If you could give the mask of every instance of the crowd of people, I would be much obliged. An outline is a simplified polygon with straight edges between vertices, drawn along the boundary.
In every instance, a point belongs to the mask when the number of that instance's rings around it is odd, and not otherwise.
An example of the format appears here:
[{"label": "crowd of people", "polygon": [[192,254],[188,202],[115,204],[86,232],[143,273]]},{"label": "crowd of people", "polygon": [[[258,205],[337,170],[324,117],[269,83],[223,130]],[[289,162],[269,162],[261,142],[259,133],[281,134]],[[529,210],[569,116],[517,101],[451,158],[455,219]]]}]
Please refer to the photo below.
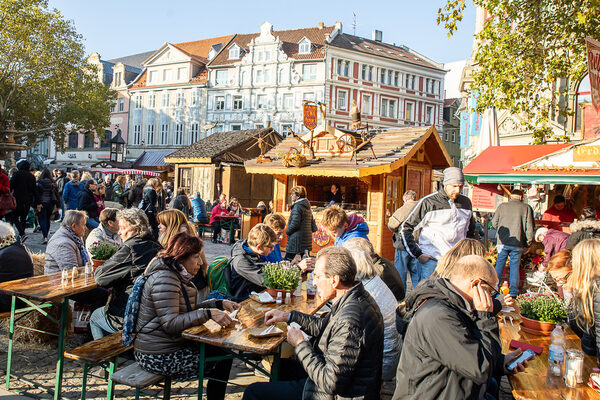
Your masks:
[{"label": "crowd of people", "polygon": [[[571,235],[548,226],[535,230],[534,214],[520,190],[512,190],[509,200],[498,207],[490,224],[498,231],[498,259],[494,266],[484,258],[487,248],[475,238],[475,219],[470,200],[461,194],[465,180],[460,168],[446,168],[440,190],[418,200],[415,191],[404,192],[403,205],[390,216],[387,227],[394,233],[395,260],[388,260],[377,254],[369,238],[369,225],[362,217],[339,206],[338,186],[333,185],[331,202],[321,215],[320,225],[335,241],[311,258],[312,236],[317,227],[304,186],[294,186],[289,193],[289,219],[268,209],[263,202],[264,220],[251,228],[246,238],[233,243],[225,271],[229,293],[212,292],[207,277],[209,262],[194,222],[213,226],[213,242],[219,236],[220,216],[238,217],[245,212],[237,200],[222,195],[213,203],[203,201],[198,194],[192,200],[182,188],[175,193],[167,182],[123,176],[99,180],[86,173],[42,170],[37,179],[22,161],[7,181],[0,175],[0,194],[7,184],[18,205],[4,216],[7,222],[0,222],[0,279],[32,276],[33,266],[13,260],[30,258],[23,244],[28,214],[31,208],[37,215],[46,246],[44,273],[49,274],[88,264],[93,247],[102,241],[117,245],[119,250],[94,271],[98,288],[73,299],[91,306],[90,331],[95,340],[123,329],[134,334],[134,359],[146,370],[178,380],[197,379],[199,347],[181,337],[183,330],[212,320],[225,328],[233,322],[228,313],[239,309],[241,301],[266,288],[262,268],[265,262],[289,261],[311,276],[320,296],[329,300],[329,311],[320,317],[274,309],[265,313],[265,325],[281,322],[298,324],[287,328],[287,342],[294,348],[292,357],[281,360],[279,382],[255,383],[245,389],[243,399],[284,398],[294,399],[375,398],[412,399],[498,399],[501,376],[522,372],[529,364],[525,361],[509,372],[506,366],[520,355],[520,349],[503,355],[496,315],[519,294],[519,261],[536,240],[543,244],[547,257],[541,269],[550,274],[570,308],[569,324],[582,339],[582,349],[595,356],[600,349],[600,333],[594,323],[600,316],[600,225],[594,208],[584,208],[577,222],[561,196],[556,196],[548,215],[549,222],[571,222]],[[207,398],[223,400],[232,363],[230,359],[209,363]],[[498,293],[508,258],[510,273],[509,294]],[[60,228],[48,239],[50,219],[59,211]],[[206,346],[206,357],[225,354],[219,347]],[[125,313],[131,303],[137,303],[135,320]],[[7,298],[0,298],[0,307],[7,308]],[[14,271],[3,266],[23,265]],[[285,251],[279,244],[287,236]]]}]

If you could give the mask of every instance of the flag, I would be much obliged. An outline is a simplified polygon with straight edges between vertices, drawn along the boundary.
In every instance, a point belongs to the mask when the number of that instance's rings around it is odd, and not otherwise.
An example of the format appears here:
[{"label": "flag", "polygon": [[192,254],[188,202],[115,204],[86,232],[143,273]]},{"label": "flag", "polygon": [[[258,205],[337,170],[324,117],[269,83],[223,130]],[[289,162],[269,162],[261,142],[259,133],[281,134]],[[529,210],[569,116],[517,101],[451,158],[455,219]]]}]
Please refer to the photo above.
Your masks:
[{"label": "flag", "polygon": [[470,122],[471,118],[470,113],[466,112],[461,112],[460,119],[460,147],[465,148],[469,147],[470,143]]}]

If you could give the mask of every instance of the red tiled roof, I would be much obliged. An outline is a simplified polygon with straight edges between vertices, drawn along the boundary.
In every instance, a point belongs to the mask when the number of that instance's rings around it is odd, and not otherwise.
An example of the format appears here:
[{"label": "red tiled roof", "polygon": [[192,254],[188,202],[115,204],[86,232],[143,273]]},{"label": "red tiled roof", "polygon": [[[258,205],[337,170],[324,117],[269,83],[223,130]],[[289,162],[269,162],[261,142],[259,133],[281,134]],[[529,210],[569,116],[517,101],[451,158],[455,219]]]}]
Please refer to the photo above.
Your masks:
[{"label": "red tiled roof", "polygon": [[449,98],[444,100],[444,107],[448,107],[455,103],[455,102],[461,100],[458,98]]},{"label": "red tiled roof", "polygon": [[[305,28],[290,30],[273,31],[273,36],[278,37],[282,43],[282,49],[288,57],[299,60],[306,59],[306,60],[321,59],[325,57],[325,43],[326,35],[330,34],[334,30],[335,26],[324,26],[322,29],[318,27]],[[233,60],[228,60],[229,54],[227,50],[235,43],[247,52],[250,41],[258,37],[261,33],[252,33],[250,34],[239,34],[235,36],[222,52],[217,55],[210,63],[211,66],[222,65],[228,65],[236,63],[240,61],[239,59]],[[298,43],[305,37],[313,44],[313,51],[308,54],[298,54]]]}]

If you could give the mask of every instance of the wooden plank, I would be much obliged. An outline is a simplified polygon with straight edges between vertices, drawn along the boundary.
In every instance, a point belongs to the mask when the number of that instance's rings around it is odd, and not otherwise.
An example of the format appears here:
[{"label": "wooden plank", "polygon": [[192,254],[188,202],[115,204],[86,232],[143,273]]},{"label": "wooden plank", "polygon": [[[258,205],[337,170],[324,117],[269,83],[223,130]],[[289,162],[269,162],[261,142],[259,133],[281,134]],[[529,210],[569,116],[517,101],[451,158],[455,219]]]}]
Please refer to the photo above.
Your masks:
[{"label": "wooden plank", "polygon": [[110,359],[125,352],[133,347],[133,344],[129,346],[124,346],[122,343],[122,331],[117,332],[97,340],[92,341],[80,346],[65,352],[65,357],[75,360],[86,362],[90,364],[97,364]]},{"label": "wooden plank", "polygon": [[305,291],[301,297],[296,297],[292,296],[292,305],[261,304],[249,298],[241,303],[242,307],[238,313],[237,317],[242,325],[242,330],[236,330],[234,323],[218,332],[211,334],[205,326],[198,326],[187,329],[181,334],[184,338],[220,347],[259,354],[271,354],[275,352],[279,346],[286,338],[285,333],[279,336],[263,339],[248,337],[246,330],[249,328],[266,327],[264,323],[264,315],[268,310],[276,308],[280,310],[288,312],[294,310],[308,314],[313,314],[321,308],[326,302],[317,296],[313,299],[307,299]]},{"label": "wooden plank", "polygon": [[[530,366],[523,372],[508,377],[513,390],[513,395],[516,400],[535,399],[599,399],[600,395],[586,385],[593,368],[597,366],[597,361],[596,357],[585,355],[584,360],[583,375],[584,383],[580,384],[575,388],[567,388],[562,377],[548,376],[547,372],[548,360],[548,350],[550,343],[550,337],[530,334],[519,329],[519,324],[515,320],[514,325],[499,323],[501,340],[504,354],[514,350],[508,347],[511,340],[519,341],[542,347],[544,352],[528,362]],[[568,326],[565,331],[566,335],[566,348],[575,348],[581,350],[581,342],[579,338]]]},{"label": "wooden plank", "polygon": [[[42,275],[11,281],[0,283],[0,294],[15,296],[31,299],[43,302],[54,302],[68,296],[88,291],[97,287],[97,285],[92,275],[86,275],[83,268],[78,268],[79,276],[74,280],[70,278],[63,283],[62,280],[62,273],[60,272],[48,275]],[[71,275],[71,271],[69,271],[69,276]]]}]

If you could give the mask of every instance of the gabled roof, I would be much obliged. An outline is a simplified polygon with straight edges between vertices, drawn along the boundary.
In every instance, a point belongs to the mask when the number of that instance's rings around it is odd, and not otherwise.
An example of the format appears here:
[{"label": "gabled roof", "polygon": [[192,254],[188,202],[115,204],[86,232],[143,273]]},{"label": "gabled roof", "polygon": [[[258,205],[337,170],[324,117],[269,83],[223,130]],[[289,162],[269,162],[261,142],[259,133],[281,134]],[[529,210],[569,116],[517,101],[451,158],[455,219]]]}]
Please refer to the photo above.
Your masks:
[{"label": "gabled roof", "polygon": [[[315,27],[288,30],[272,31],[273,36],[280,39],[282,43],[282,49],[289,58],[300,60],[307,59],[305,60],[322,59],[325,55],[325,42],[326,36],[333,32],[335,26],[324,26],[323,28]],[[227,47],[228,50],[230,45],[234,43],[248,53],[250,42],[260,36],[260,33],[251,33],[249,34],[236,34]],[[228,54],[222,51],[210,62],[210,66],[230,65],[239,62],[239,59],[231,60],[228,59]],[[299,41],[305,37],[312,43],[313,47],[311,52],[307,54],[299,54]]]},{"label": "gabled roof", "polygon": [[456,102],[462,100],[458,98],[446,98],[448,99],[444,99],[444,107],[448,107],[452,105]]},{"label": "gabled roof", "polygon": [[162,167],[167,165],[164,160],[164,158],[174,152],[176,150],[170,149],[168,150],[159,150],[145,151],[134,161],[133,166],[134,168],[143,167]]},{"label": "gabled roof", "polygon": [[432,68],[437,70],[444,71],[443,65],[430,60],[405,46],[396,46],[392,44],[385,43],[343,33],[337,35],[329,45],[333,47],[338,47],[363,53],[373,55],[417,65]]},{"label": "gabled roof", "polygon": [[121,63],[125,64],[126,66],[130,66],[138,70],[138,72],[143,69],[142,63],[153,54],[156,52],[154,51],[145,52],[123,57],[115,58],[107,61],[114,64]]}]

